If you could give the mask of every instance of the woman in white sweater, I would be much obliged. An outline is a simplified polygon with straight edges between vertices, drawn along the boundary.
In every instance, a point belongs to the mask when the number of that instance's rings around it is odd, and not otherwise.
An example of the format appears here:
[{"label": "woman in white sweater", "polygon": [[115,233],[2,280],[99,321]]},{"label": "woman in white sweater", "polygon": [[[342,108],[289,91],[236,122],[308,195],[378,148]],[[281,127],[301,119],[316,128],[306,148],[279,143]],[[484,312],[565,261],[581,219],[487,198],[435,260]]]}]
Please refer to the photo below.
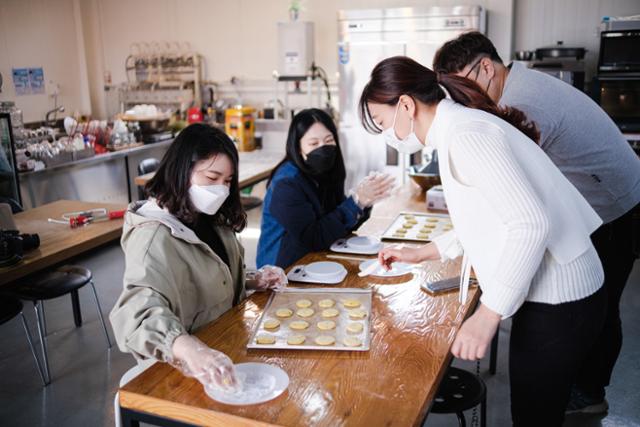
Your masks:
[{"label": "woman in white sweater", "polygon": [[469,270],[472,265],[482,291],[479,308],[460,328],[451,346],[454,357],[470,360],[482,358],[502,318],[513,317],[510,347],[511,410],[514,426],[561,426],[574,377],[587,351],[602,326],[604,315],[603,274],[601,264],[588,236],[602,223],[596,213],[536,144],[538,131],[519,110],[499,107],[473,82],[457,76],[439,76],[407,57],[393,57],[383,61],[375,67],[359,101],[363,124],[368,130],[384,134],[387,143],[402,153],[416,152],[426,145],[438,150],[441,177],[454,229],[421,248],[385,249],[379,255],[379,261],[388,268],[395,261],[414,262],[463,256],[462,289],[467,285]]}]

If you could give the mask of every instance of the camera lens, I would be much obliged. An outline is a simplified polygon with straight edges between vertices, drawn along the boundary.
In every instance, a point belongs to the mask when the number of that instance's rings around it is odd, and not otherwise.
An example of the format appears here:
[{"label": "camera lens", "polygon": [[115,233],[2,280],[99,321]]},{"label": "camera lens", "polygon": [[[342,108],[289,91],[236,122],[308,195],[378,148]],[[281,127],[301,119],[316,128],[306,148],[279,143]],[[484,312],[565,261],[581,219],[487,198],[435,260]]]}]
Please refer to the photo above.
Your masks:
[{"label": "camera lens", "polygon": [[39,235],[37,234],[21,234],[20,237],[22,238],[23,244],[23,248],[26,252],[27,251],[37,248],[40,246],[40,242]]}]

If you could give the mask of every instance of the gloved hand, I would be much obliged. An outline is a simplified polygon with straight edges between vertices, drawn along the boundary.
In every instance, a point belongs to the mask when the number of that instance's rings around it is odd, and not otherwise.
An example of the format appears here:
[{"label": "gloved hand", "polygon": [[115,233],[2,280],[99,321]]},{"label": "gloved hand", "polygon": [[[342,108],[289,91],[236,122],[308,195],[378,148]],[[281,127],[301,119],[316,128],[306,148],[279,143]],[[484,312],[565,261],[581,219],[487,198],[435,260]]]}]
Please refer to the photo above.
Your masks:
[{"label": "gloved hand", "polygon": [[256,271],[247,272],[247,287],[260,291],[264,291],[269,289],[274,290],[280,289],[284,287],[288,284],[288,279],[283,269],[276,266],[266,265]]},{"label": "gloved hand", "polygon": [[370,207],[379,201],[389,196],[395,184],[395,178],[387,174],[376,172],[372,172],[359,183],[353,193],[354,198],[357,204],[362,208]]},{"label": "gloved hand", "polygon": [[184,334],[176,338],[172,346],[173,358],[169,363],[182,372],[185,376],[195,378],[207,388],[216,388],[231,392],[237,390],[239,386],[235,371],[234,365],[230,358],[223,353],[215,350],[209,347],[197,338],[191,335]]}]

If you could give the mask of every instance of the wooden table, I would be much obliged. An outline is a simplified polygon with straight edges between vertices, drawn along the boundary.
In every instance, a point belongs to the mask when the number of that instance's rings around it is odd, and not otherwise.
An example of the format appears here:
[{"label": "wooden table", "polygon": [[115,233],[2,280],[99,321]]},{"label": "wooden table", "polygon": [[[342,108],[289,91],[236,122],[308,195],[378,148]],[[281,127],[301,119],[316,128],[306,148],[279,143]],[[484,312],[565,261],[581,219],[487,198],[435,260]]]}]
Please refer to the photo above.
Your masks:
[{"label": "wooden table", "polygon": [[72,229],[67,225],[52,223],[48,222],[48,218],[61,219],[61,214],[97,208],[105,208],[110,211],[125,209],[125,205],[99,203],[65,200],[60,200],[14,215],[16,226],[21,233],[38,234],[41,242],[40,247],[32,251],[27,252],[22,262],[7,268],[0,268],[0,286],[47,268],[81,254],[120,237],[123,225],[123,219],[119,219],[94,223],[80,228]]},{"label": "wooden table", "polygon": [[[251,186],[268,178],[275,167],[284,157],[284,152],[263,150],[255,150],[251,152],[239,152],[239,188],[242,189]],[[147,174],[141,175],[135,178],[135,184],[139,186],[144,186],[154,176],[155,171]]]},{"label": "wooden table", "polygon": [[[476,288],[471,288],[467,304],[460,306],[457,291],[434,297],[420,289],[420,281],[410,274],[394,279],[358,278],[358,262],[340,260],[350,273],[340,287],[372,288],[373,294],[371,319],[372,331],[371,350],[367,352],[270,350],[247,350],[246,345],[268,299],[268,293],[256,293],[195,334],[210,346],[228,354],[235,363],[254,361],[273,364],[285,370],[291,379],[288,390],[277,398],[264,404],[242,407],[224,405],[208,398],[199,382],[183,375],[168,365],[159,362],[119,390],[124,426],[133,425],[136,420],[168,425],[245,426],[281,425],[286,426],[404,426],[419,425],[427,413],[439,383],[450,362],[450,347],[460,325],[476,305],[479,295]],[[419,195],[406,187],[383,206],[374,210],[372,218],[366,226],[370,232],[381,234],[387,225],[386,216],[397,210],[426,211]],[[326,260],[326,252],[306,255],[299,263]]]}]

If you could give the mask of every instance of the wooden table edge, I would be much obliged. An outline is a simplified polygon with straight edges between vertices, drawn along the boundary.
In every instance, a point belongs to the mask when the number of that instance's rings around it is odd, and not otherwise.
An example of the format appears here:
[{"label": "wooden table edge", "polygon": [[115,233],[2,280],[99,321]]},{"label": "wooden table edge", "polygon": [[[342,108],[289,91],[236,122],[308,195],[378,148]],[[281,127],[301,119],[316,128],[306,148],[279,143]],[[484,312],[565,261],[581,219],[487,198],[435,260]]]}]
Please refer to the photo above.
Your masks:
[{"label": "wooden table edge", "polygon": [[143,395],[120,389],[119,392],[119,403],[122,408],[155,416],[164,417],[168,419],[197,425],[208,426],[241,427],[279,427],[277,425],[216,411],[204,409]]}]

